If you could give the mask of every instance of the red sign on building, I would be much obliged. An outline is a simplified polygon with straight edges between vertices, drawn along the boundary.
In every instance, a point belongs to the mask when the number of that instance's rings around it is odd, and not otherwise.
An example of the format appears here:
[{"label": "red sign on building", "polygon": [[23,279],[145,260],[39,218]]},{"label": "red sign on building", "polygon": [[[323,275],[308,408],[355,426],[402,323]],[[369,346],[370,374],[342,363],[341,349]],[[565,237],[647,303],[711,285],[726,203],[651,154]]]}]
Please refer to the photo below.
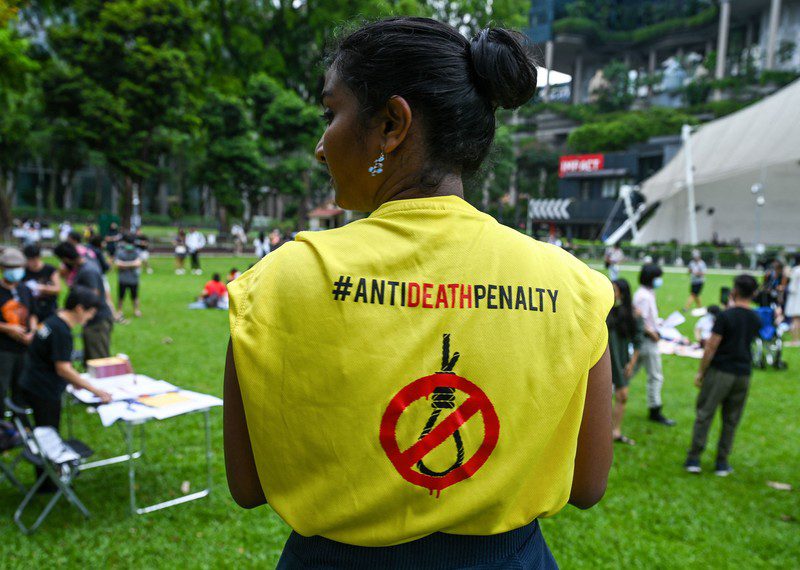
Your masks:
[{"label": "red sign on building", "polygon": [[604,165],[604,154],[586,154],[584,155],[569,155],[560,157],[559,170],[559,177],[563,177],[570,174],[585,173],[599,171],[603,169]]}]

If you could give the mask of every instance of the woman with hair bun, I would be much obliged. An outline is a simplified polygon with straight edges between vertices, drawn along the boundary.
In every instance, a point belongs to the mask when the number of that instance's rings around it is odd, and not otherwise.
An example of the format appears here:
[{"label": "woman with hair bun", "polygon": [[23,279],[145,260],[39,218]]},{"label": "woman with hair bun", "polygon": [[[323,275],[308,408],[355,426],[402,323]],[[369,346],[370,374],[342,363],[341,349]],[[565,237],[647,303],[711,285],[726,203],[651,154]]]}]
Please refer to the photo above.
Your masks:
[{"label": "woman with hair bun", "polygon": [[532,99],[536,88],[536,68],[520,34],[499,28],[485,29],[470,41],[449,25],[425,18],[393,18],[368,24],[341,39],[330,57],[321,99],[327,124],[315,157],[328,168],[340,207],[371,213],[368,217],[326,232],[302,232],[229,285],[231,336],[226,363],[224,423],[226,467],[231,494],[240,507],[251,508],[268,503],[292,528],[278,568],[556,568],[556,564],[539,529],[538,518],[554,515],[568,503],[588,509],[604,495],[611,462],[611,372],[605,321],[614,297],[610,281],[559,248],[538,242],[502,224],[463,201],[463,179],[478,170],[493,143],[497,108],[513,109]]}]

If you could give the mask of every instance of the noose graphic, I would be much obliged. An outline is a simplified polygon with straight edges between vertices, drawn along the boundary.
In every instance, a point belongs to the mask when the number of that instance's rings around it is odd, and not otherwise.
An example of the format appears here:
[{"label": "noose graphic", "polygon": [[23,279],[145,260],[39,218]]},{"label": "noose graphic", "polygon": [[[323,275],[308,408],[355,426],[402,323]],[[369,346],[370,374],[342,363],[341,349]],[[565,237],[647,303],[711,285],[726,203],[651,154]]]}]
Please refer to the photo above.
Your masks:
[{"label": "noose graphic", "polygon": [[[438,387],[433,390],[431,400],[432,412],[418,439],[422,439],[431,432],[442,410],[455,408],[455,388],[447,387]],[[457,452],[456,459],[452,466],[441,472],[433,471],[424,465],[423,460],[419,460],[416,465],[421,473],[429,476],[442,477],[462,465],[465,456],[464,447],[458,428],[453,434]],[[442,366],[440,373],[449,374],[454,374],[453,369],[460,355],[457,351],[450,359],[450,334],[443,334],[443,341]]]}]

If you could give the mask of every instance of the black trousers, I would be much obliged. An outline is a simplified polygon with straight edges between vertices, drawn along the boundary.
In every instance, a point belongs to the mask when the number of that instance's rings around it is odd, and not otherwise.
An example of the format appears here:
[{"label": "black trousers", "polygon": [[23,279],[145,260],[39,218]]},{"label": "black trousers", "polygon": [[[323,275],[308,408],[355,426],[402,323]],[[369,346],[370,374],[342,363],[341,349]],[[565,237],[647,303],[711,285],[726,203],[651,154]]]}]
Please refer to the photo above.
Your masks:
[{"label": "black trousers", "polygon": [[194,269],[199,269],[201,268],[199,258],[199,251],[194,251],[190,253],[191,263],[191,267],[194,271]]}]

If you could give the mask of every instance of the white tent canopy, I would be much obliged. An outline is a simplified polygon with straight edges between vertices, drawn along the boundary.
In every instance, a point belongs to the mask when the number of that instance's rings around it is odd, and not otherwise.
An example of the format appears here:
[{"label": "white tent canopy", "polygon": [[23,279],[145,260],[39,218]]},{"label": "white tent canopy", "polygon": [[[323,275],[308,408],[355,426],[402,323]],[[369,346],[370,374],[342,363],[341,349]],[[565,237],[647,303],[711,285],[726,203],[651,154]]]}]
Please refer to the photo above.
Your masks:
[{"label": "white tent canopy", "polygon": [[[800,245],[800,79],[774,94],[736,113],[701,126],[692,136],[692,144],[698,236],[699,241],[710,241],[715,233],[720,240],[729,241],[737,239],[746,244],[757,243],[791,245]],[[660,202],[660,206],[642,229],[637,243],[663,242],[675,239],[688,244],[690,235],[685,178],[685,148],[681,150],[672,160],[653,176],[642,183],[641,191],[648,203]],[[760,182],[765,203],[759,208],[750,187]]]}]

